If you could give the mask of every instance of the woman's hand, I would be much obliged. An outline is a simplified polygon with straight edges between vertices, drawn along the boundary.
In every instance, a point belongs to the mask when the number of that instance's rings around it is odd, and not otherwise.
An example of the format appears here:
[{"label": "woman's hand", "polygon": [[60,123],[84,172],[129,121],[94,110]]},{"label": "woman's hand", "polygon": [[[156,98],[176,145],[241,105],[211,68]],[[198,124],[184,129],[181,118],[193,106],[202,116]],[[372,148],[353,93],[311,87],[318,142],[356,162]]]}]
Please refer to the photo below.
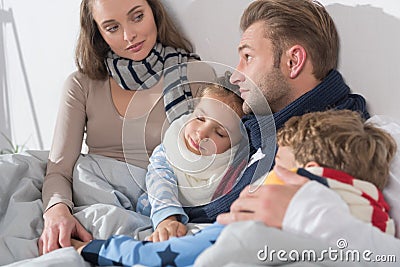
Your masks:
[{"label": "woman's hand", "polygon": [[44,220],[44,228],[42,234],[38,240],[39,254],[41,255],[62,247],[67,247],[71,246],[71,237],[74,237],[85,242],[90,241],[92,238],[91,234],[87,232],[84,228],[78,221],[70,212],[68,207],[64,203],[60,203],[53,206],[45,212],[43,216]]},{"label": "woman's hand", "polygon": [[159,223],[159,224],[153,233],[149,238],[148,240],[151,241],[156,242],[168,240],[171,237],[178,237],[186,235],[187,231],[187,227],[183,224],[177,220],[175,216],[171,216]]}]

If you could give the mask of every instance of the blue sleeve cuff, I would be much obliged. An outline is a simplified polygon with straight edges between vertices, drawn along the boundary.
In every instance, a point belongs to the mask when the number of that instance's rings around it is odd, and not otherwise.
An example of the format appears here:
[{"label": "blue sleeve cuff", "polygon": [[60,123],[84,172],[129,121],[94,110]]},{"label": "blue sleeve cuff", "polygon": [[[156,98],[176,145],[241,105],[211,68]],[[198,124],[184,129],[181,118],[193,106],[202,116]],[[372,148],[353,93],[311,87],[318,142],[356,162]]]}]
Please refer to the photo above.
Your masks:
[{"label": "blue sleeve cuff", "polygon": [[187,224],[189,220],[188,216],[187,215],[184,211],[182,207],[171,206],[164,208],[156,211],[156,212],[152,214],[151,218],[153,225],[154,230],[158,225],[161,222],[167,218],[173,215],[177,215],[180,216],[180,220],[183,224]]},{"label": "blue sleeve cuff", "polygon": [[87,261],[96,265],[99,265],[98,258],[99,260],[99,253],[102,246],[106,241],[104,240],[93,240],[84,247],[81,252],[81,256]]}]

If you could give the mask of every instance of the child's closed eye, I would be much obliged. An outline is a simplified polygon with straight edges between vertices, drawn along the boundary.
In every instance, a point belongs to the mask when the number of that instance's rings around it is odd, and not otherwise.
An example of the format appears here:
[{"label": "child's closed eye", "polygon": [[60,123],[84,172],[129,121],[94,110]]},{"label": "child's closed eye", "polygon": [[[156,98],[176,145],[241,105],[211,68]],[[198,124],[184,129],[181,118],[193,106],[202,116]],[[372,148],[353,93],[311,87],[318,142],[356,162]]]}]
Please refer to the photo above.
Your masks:
[{"label": "child's closed eye", "polygon": [[203,122],[205,121],[205,117],[203,116],[196,116],[196,119]]},{"label": "child's closed eye", "polygon": [[217,135],[222,138],[224,138],[228,136],[226,132],[222,130],[216,130]]}]

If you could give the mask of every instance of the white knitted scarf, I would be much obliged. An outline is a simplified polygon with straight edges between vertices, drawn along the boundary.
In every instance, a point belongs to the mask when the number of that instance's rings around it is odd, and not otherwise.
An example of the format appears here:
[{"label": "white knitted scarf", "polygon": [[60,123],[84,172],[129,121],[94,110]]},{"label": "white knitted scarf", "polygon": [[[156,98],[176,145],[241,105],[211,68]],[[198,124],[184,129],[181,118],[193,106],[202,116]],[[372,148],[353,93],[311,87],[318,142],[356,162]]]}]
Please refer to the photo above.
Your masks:
[{"label": "white knitted scarf", "polygon": [[191,115],[184,115],[172,123],[165,134],[163,142],[167,159],[176,174],[179,194],[179,200],[183,206],[194,206],[203,205],[209,203],[221,179],[228,169],[234,158],[238,145],[236,145],[223,153],[206,156],[195,154],[188,149],[184,141],[184,128]]}]

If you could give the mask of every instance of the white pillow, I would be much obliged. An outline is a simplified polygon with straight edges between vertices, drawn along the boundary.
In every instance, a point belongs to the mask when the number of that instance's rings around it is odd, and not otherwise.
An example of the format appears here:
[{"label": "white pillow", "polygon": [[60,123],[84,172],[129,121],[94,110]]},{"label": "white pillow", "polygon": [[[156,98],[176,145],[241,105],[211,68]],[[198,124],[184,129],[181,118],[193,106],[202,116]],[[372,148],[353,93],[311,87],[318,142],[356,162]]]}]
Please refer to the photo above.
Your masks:
[{"label": "white pillow", "polygon": [[384,196],[390,207],[390,215],[395,222],[396,232],[395,236],[400,239],[400,120],[392,117],[380,115],[375,115],[366,121],[372,123],[378,127],[383,129],[392,135],[392,137],[396,140],[397,146],[397,151],[394,157],[390,167],[389,180],[387,185],[383,191]]}]

